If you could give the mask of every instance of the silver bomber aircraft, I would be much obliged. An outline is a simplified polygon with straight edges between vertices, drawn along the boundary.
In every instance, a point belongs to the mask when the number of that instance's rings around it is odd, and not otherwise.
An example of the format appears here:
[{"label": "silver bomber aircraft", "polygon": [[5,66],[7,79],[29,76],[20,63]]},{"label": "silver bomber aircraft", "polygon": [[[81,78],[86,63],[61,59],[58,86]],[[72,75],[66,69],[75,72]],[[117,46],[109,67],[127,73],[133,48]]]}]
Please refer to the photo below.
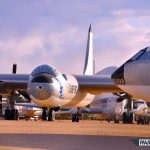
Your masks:
[{"label": "silver bomber aircraft", "polygon": [[[86,53],[85,63],[83,75],[75,75],[65,74],[60,72],[54,67],[46,64],[38,66],[33,70],[31,74],[16,74],[15,70],[13,74],[0,74],[0,95],[8,97],[10,102],[16,92],[22,95],[30,96],[30,99],[40,106],[45,108],[49,108],[49,120],[52,120],[52,110],[58,110],[64,107],[74,107],[78,108],[87,106],[89,104],[93,101],[95,95],[103,93],[112,92],[121,92],[122,90],[115,85],[112,81],[110,76],[105,76],[93,75],[93,38],[92,31],[90,26],[88,34],[87,48]],[[6,117],[10,116],[8,109],[6,109],[8,113],[5,113]],[[15,116],[13,113],[11,116]],[[13,105],[12,107],[11,109],[13,109]],[[16,111],[11,111],[14,112]]]},{"label": "silver bomber aircraft", "polygon": [[15,74],[15,71],[14,74],[0,74],[0,96],[7,96],[11,102],[16,92],[22,95],[26,95],[26,96],[31,98],[34,102],[42,107],[50,108],[49,115],[51,120],[52,112],[54,110],[59,110],[60,108],[73,107],[79,108],[84,107],[91,103],[93,101],[94,95],[98,95],[102,93],[115,92],[122,92],[122,91],[126,92],[132,96],[138,98],[145,99],[146,101],[150,101],[150,89],[149,87],[150,83],[149,79],[150,73],[149,69],[150,63],[150,47],[147,47],[140,51],[113,73],[111,77],[107,76],[93,75],[93,38],[92,31],[90,25],[88,36],[86,55],[84,70],[83,75],[75,75],[65,74],[58,71],[55,67],[48,65],[43,65],[39,66],[33,70],[31,74]]}]

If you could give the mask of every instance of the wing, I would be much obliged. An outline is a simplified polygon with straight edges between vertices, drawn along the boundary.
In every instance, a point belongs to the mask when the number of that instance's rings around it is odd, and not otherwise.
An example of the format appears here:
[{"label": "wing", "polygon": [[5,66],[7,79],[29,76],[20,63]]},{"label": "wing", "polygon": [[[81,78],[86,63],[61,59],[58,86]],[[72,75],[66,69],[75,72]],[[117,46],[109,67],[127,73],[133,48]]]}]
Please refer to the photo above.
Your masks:
[{"label": "wing", "polygon": [[25,91],[27,90],[27,86],[29,79],[29,75],[27,74],[0,74],[0,93],[3,94],[8,94],[12,91],[19,90],[25,90]]},{"label": "wing", "polygon": [[[88,93],[96,95],[98,94],[112,92],[123,92],[118,86],[113,83],[110,76],[91,75],[90,75],[75,75],[73,76],[77,79],[81,92]],[[27,86],[29,79],[30,74],[0,74],[0,93],[2,94],[6,94],[10,93],[10,91],[20,90],[27,91]]]},{"label": "wing", "polygon": [[88,93],[96,95],[98,94],[112,92],[110,93],[119,92],[123,92],[118,86],[113,83],[110,76],[106,76],[94,75],[75,75],[76,78],[79,84],[79,87],[82,92]]},{"label": "wing", "polygon": [[24,106],[33,108],[34,107],[38,108],[42,108],[42,107],[34,103],[16,103],[13,105],[20,106]]}]

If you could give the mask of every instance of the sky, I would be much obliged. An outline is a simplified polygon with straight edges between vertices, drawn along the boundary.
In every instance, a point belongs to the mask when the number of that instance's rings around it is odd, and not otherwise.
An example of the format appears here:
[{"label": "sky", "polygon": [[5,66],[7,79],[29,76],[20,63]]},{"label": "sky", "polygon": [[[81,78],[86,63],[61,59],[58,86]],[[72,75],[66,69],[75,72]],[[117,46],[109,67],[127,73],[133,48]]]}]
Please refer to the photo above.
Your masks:
[{"label": "sky", "polygon": [[94,56],[96,64],[96,72],[108,66],[116,66],[118,67],[133,55],[141,49],[150,45],[150,1],[148,0],[97,0],[12,0],[1,0],[0,3],[0,73],[11,73],[13,63],[17,63],[18,67],[17,73],[31,73],[36,66],[43,64],[49,64],[56,67],[60,72],[74,74],[82,74],[83,71],[88,30],[90,24],[92,24],[92,28],[94,40]]}]

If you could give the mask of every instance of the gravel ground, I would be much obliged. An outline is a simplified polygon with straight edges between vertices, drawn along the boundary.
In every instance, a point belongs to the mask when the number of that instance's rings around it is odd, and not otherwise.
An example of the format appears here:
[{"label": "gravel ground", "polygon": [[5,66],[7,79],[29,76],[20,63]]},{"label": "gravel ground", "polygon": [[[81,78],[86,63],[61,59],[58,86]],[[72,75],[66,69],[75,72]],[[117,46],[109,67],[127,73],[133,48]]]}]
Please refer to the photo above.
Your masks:
[{"label": "gravel ground", "polygon": [[125,136],[146,137],[150,137],[150,125],[145,125],[127,124],[117,124],[104,122],[96,121],[80,121],[80,123],[73,123],[70,121],[56,121],[52,122],[42,121],[26,121],[22,120],[18,121],[9,121],[1,120],[0,123],[0,133],[15,133],[42,134],[68,134],[87,135],[98,135],[117,136]]}]

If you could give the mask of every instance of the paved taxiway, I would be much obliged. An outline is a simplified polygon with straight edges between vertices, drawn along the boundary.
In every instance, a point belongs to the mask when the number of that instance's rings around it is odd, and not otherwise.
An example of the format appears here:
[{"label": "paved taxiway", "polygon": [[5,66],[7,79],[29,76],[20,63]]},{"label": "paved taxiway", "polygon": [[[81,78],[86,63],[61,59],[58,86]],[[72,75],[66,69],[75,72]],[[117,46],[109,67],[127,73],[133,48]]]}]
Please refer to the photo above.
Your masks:
[{"label": "paved taxiway", "polygon": [[79,123],[73,123],[70,121],[56,121],[52,122],[38,121],[26,121],[22,120],[18,121],[10,121],[0,120],[0,150],[4,149],[8,150],[12,149],[19,150],[27,150],[31,149],[31,150],[35,149],[39,150],[43,149],[62,150],[101,150],[99,149],[105,150],[109,149],[113,150],[117,150],[119,149],[124,150],[149,149],[150,147],[144,147],[142,148],[137,146],[139,138],[146,137],[150,137],[150,125],[130,125],[116,124],[97,121],[82,121]]}]

